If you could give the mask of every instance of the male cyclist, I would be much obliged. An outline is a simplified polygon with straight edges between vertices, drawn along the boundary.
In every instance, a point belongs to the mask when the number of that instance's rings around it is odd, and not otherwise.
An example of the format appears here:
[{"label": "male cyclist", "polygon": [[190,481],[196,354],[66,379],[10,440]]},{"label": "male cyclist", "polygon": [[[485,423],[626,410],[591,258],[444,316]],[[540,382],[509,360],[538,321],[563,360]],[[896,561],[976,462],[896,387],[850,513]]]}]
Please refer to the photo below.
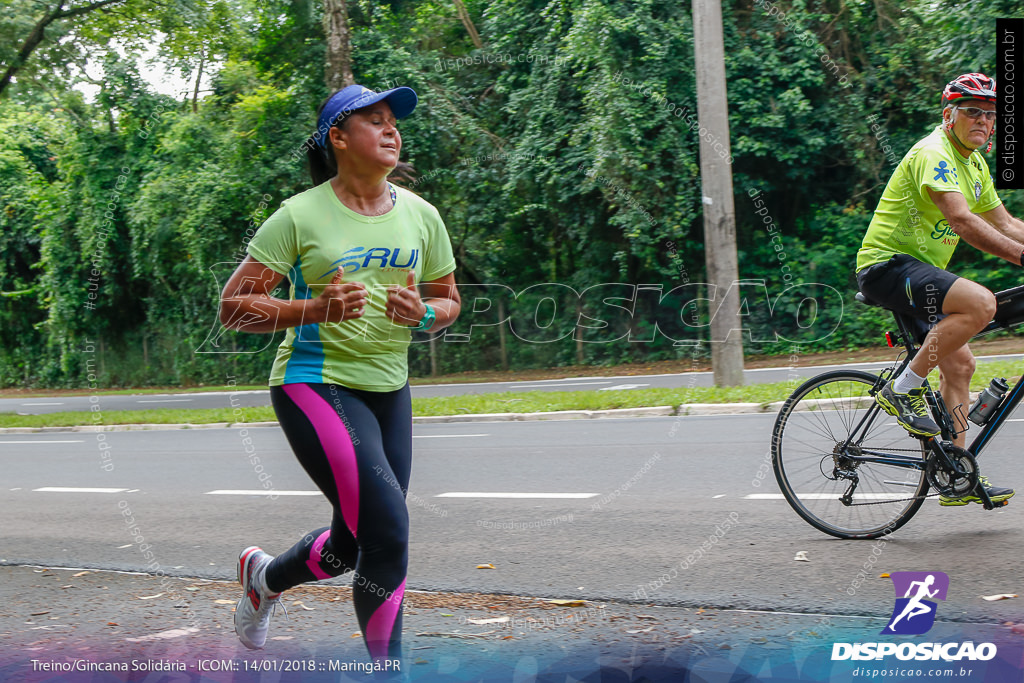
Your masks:
[{"label": "male cyclist", "polygon": [[[925,407],[923,381],[933,368],[940,369],[940,390],[949,408],[967,404],[975,360],[966,342],[985,327],[997,309],[994,294],[981,285],[944,270],[960,238],[980,250],[1024,266],[1024,224],[1007,212],[996,194],[989,170],[979,146],[990,152],[995,123],[996,81],[980,73],[963,74],[947,84],[942,94],[942,123],[910,149],[891,176],[872,218],[857,257],[858,287],[869,299],[920,321],[915,332],[921,348],[910,364],[875,396],[878,404],[911,434],[921,437],[936,437],[941,431]],[[1012,489],[991,487],[983,476],[981,482],[993,502],[999,503],[1015,495]],[[973,492],[960,499],[940,497],[941,506],[964,505],[982,500]],[[954,444],[963,448],[965,439],[961,431]]]}]

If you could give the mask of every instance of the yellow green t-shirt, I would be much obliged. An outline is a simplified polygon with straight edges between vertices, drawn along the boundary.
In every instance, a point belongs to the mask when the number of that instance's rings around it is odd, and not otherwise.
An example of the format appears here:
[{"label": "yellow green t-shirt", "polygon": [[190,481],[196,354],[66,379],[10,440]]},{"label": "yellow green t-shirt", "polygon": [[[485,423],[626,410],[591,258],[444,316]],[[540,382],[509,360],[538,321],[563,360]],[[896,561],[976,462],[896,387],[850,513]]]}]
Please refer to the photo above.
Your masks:
[{"label": "yellow green t-shirt", "polygon": [[958,153],[940,125],[934,131],[914,145],[900,162],[886,186],[857,255],[856,271],[888,260],[893,254],[907,254],[944,270],[950,260],[960,238],[928,195],[926,187],[938,192],[961,192],[973,213],[984,213],[1000,205],[987,164],[982,154],[976,150],[966,159]]},{"label": "yellow green t-shirt", "polygon": [[455,263],[448,233],[436,208],[412,192],[396,187],[396,202],[389,212],[379,216],[364,216],[343,205],[327,182],[285,200],[279,209],[262,224],[247,247],[250,256],[290,280],[290,299],[315,299],[334,276],[339,265],[344,268],[344,282],[363,282],[369,298],[362,317],[340,323],[312,323],[289,328],[276,356],[269,380],[271,386],[298,383],[333,383],[352,388],[373,391],[392,391],[403,387],[408,377],[407,349],[411,338],[410,328],[392,323],[385,314],[388,285],[406,285],[408,270],[415,271],[415,282],[436,280],[454,271]]}]

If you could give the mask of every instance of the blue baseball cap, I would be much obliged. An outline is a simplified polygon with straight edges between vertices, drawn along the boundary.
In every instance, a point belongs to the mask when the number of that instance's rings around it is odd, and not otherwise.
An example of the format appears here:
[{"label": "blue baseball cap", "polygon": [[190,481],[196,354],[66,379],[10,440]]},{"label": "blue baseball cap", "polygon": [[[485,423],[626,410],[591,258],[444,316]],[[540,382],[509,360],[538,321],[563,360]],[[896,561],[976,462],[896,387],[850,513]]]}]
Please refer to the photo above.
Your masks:
[{"label": "blue baseball cap", "polygon": [[401,119],[412,113],[419,101],[415,91],[408,87],[399,87],[381,92],[377,92],[362,85],[354,84],[344,88],[330,97],[319,116],[316,136],[321,147],[326,149],[327,131],[342,116],[346,116],[354,111],[371,105],[386,99],[397,120]]}]

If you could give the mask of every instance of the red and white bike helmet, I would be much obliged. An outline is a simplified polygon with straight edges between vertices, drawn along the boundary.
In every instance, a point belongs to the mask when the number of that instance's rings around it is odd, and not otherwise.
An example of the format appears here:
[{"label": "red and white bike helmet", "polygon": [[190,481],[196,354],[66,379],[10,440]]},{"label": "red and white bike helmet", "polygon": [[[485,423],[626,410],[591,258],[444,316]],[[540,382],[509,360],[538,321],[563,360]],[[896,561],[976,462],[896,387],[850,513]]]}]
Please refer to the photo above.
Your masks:
[{"label": "red and white bike helmet", "polygon": [[962,100],[979,100],[997,103],[996,84],[995,80],[981,73],[967,73],[959,76],[945,86],[942,95],[942,104],[953,103],[955,104]]}]

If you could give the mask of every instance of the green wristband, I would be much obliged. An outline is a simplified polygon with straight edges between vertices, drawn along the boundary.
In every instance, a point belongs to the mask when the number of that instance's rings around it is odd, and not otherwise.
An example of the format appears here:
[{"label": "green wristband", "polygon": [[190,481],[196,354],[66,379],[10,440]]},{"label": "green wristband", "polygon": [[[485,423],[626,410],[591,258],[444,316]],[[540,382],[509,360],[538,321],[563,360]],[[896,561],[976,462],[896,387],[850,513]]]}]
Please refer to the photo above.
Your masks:
[{"label": "green wristband", "polygon": [[436,319],[436,313],[433,307],[428,304],[424,304],[425,308],[425,312],[422,318],[419,322],[413,329],[418,330],[426,330],[433,326]]}]

